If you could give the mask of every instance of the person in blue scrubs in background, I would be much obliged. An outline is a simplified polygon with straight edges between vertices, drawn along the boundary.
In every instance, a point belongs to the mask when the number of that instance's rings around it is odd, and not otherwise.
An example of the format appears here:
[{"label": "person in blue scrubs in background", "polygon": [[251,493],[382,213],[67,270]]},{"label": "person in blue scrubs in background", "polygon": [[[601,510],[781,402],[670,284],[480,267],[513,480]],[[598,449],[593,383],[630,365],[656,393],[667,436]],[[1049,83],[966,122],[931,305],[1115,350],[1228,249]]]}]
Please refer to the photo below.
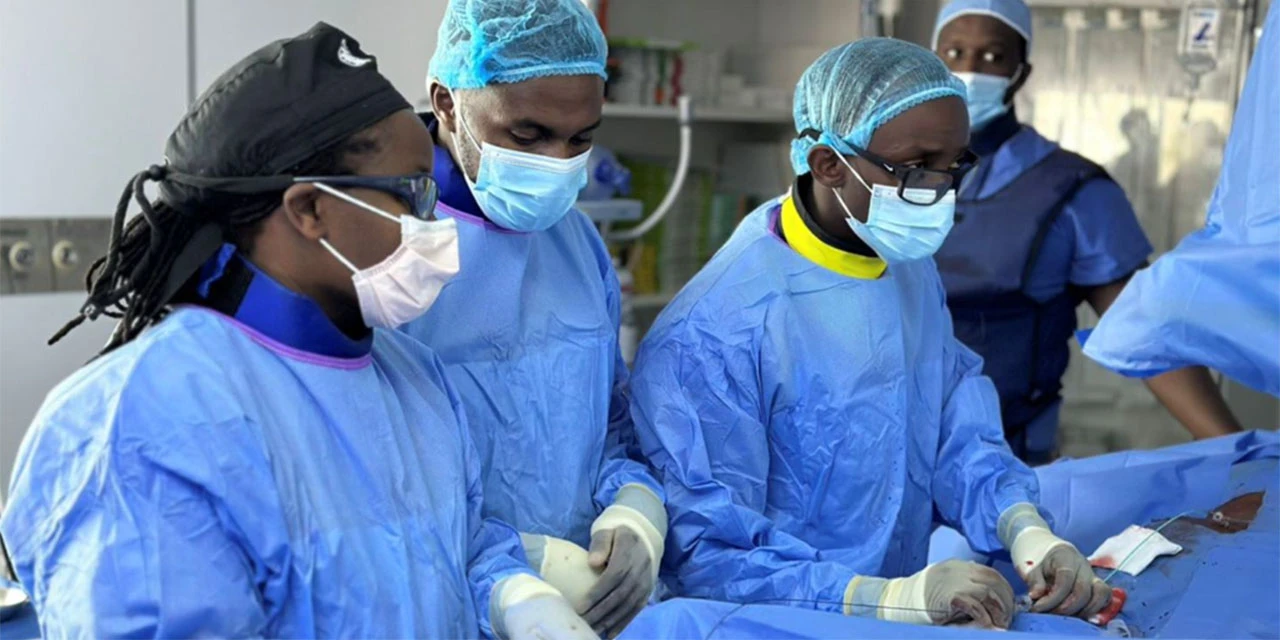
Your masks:
[{"label": "person in blue scrubs in background", "polygon": [[660,486],[637,456],[628,408],[628,372],[619,353],[620,289],[608,252],[590,220],[572,207],[587,179],[586,164],[594,131],[601,121],[607,47],[596,18],[577,0],[451,0],[446,11],[427,79],[433,114],[424,116],[438,143],[434,175],[441,188],[441,214],[458,222],[463,274],[446,286],[433,310],[403,329],[438,353],[465,406],[482,461],[487,514],[501,518],[521,531],[535,567],[567,554],[590,563],[571,572],[594,584],[566,584],[544,571],[546,579],[572,592],[589,587],[577,605],[600,633],[614,635],[643,607],[654,587],[667,527]]},{"label": "person in blue scrubs in background", "polygon": [[[306,33],[262,48],[219,77],[191,108],[167,141],[165,162],[133,177],[118,204],[109,254],[92,267],[88,302],[67,329],[106,314],[121,320],[104,352],[50,393],[22,445],[0,528],[47,637],[474,637],[495,632],[506,638],[595,638],[559,592],[531,575],[517,533],[504,523],[482,520],[480,467],[458,398],[437,360],[424,346],[390,329],[426,311],[459,264],[454,221],[434,219],[433,141],[418,117],[352,37],[322,22]],[[123,226],[130,199],[143,211]],[[149,202],[144,188],[158,182],[159,200]]]},{"label": "person in blue scrubs in background", "polygon": [[[981,159],[958,197],[956,225],[935,257],[945,287],[957,337],[985,360],[985,371],[999,390],[1005,434],[1016,454],[1033,465],[1055,458],[1063,376],[1068,366],[1069,343],[1076,328],[1076,307],[1084,300],[1100,315],[1105,313],[1135,271],[1143,267],[1152,250],[1121,187],[1096,164],[1055,144],[1019,121],[1011,103],[1031,74],[1032,13],[1023,0],[953,0],[940,11],[934,33],[934,51],[966,85],[971,126],[970,147]],[[1206,438],[1240,430],[1206,368],[1196,367],[1168,373],[1147,382],[1154,394],[1195,437]]]},{"label": "person in blue scrubs in background", "polygon": [[1178,247],[1135,276],[1085,343],[1085,354],[1111,369],[1130,376],[1149,377],[1191,365],[1206,365],[1257,391],[1280,397],[1280,185],[1280,55],[1280,2],[1272,4],[1248,75],[1225,152],[1225,159],[1203,229],[1186,237]]},{"label": "person in blue scrubs in background", "polygon": [[1009,550],[1030,585],[1034,611],[1089,617],[1110,601],[1110,589],[1096,578],[1080,551],[1055,536],[1037,511],[1038,481],[1003,441],[996,389],[981,373],[983,361],[955,339],[936,267],[930,258],[952,226],[956,188],[972,165],[963,86],[929,50],[894,39],[868,39],[830,49],[805,72],[796,90],[792,161],[797,177],[790,191],[753,212],[709,263],[664,310],[640,347],[633,382],[633,414],[643,449],[663,476],[671,521],[671,542],[664,565],[666,584],[678,595],[746,603],[786,604],[919,624],[973,623],[1007,629],[1014,611],[1011,585],[989,568],[956,560],[926,567],[930,533],[939,521],[956,527],[981,551]]}]

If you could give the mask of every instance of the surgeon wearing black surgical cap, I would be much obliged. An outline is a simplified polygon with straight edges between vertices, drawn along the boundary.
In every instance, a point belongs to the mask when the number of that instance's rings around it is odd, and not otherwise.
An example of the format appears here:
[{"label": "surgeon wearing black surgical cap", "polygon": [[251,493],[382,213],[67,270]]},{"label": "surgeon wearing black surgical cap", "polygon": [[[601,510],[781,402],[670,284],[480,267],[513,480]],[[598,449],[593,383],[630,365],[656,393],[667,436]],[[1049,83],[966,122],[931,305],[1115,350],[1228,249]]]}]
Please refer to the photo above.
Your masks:
[{"label": "surgeon wearing black surgical cap", "polygon": [[[469,637],[493,633],[510,637],[591,638],[590,630],[556,591],[530,574],[516,533],[503,523],[482,520],[478,460],[453,390],[428,349],[389,329],[424,312],[459,266],[454,222],[435,219],[432,136],[354,38],[328,25],[319,24],[300,36],[265,46],[227,71],[198,99],[167,141],[164,160],[132,177],[118,204],[109,252],[90,271],[87,303],[56,339],[83,321],[108,316],[119,322],[103,353],[51,392],[24,440],[0,528],[46,637]],[[142,212],[124,224],[132,200]],[[158,199],[148,199],[146,186],[158,184]]]}]

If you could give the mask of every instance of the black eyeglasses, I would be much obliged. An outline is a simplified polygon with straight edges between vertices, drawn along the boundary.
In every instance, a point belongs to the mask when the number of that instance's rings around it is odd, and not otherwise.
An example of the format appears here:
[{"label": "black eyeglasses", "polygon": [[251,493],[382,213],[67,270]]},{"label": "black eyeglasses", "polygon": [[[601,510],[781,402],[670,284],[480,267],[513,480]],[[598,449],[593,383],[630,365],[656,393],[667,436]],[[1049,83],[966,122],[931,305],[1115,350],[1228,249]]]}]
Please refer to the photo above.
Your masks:
[{"label": "black eyeglasses", "polygon": [[[920,206],[927,206],[937,203],[951,190],[960,188],[965,178],[977,164],[979,157],[967,148],[952,169],[938,170],[906,166],[889,162],[881,157],[851,143],[850,147],[859,156],[877,165],[899,181],[898,196],[908,203]],[[807,129],[800,136],[818,139],[822,133],[814,129]]]},{"label": "black eyeglasses", "polygon": [[431,219],[438,200],[438,185],[429,174],[421,173],[401,176],[310,176],[293,178],[294,183],[322,183],[332,187],[359,188],[370,189],[389,194],[403,201],[409,208],[412,215],[423,220]]}]

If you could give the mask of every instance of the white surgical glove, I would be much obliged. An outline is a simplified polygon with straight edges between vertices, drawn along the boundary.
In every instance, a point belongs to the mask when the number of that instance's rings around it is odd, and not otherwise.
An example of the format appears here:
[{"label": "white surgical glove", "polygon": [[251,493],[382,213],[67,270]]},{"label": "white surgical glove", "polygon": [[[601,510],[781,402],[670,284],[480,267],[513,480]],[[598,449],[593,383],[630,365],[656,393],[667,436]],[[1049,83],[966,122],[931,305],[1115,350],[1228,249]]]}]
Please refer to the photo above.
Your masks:
[{"label": "white surgical glove", "polygon": [[495,585],[491,608],[491,619],[497,636],[506,640],[600,640],[591,628],[556,589],[548,584],[529,575],[521,574],[504,580]]},{"label": "white surgical glove", "polygon": [[589,608],[588,592],[600,579],[600,573],[592,568],[589,563],[589,554],[587,550],[570,541],[543,535],[521,533],[521,539],[531,567],[538,571],[543,580],[558,590],[577,611],[582,612]]},{"label": "white surgical glove", "polygon": [[1012,588],[999,573],[988,567],[969,562],[953,560],[929,566],[910,577],[893,579],[863,576],[854,577],[846,590],[845,614],[920,625],[943,625],[957,623],[986,628],[1008,629],[1014,612],[1014,596]]},{"label": "white surgical glove", "polygon": [[590,554],[588,558],[591,569],[599,573],[599,578],[587,593],[587,605],[579,610],[596,631],[606,637],[615,637],[635,618],[647,603],[654,590],[663,553],[667,522],[665,508],[661,500],[646,486],[628,483],[619,490],[615,502],[602,513],[593,524]]},{"label": "white surgical glove", "polygon": [[1090,618],[1107,607],[1111,600],[1111,588],[1095,576],[1087,559],[1070,543],[1054,535],[1035,507],[1028,503],[1018,503],[1002,514],[999,521],[999,537],[1009,550],[1015,567],[1029,586],[1033,612]]}]

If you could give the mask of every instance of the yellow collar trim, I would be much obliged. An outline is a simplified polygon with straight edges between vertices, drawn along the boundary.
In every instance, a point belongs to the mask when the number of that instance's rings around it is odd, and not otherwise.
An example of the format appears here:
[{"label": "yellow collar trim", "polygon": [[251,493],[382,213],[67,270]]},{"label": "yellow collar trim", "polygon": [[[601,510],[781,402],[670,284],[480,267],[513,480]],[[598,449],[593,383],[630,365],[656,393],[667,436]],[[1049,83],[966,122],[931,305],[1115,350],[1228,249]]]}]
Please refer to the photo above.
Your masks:
[{"label": "yellow collar trim", "polygon": [[853,278],[871,280],[880,278],[887,269],[887,264],[879,257],[869,257],[843,251],[826,244],[811,231],[800,216],[792,195],[788,195],[781,203],[780,224],[787,244],[798,253],[818,265],[842,275]]}]

